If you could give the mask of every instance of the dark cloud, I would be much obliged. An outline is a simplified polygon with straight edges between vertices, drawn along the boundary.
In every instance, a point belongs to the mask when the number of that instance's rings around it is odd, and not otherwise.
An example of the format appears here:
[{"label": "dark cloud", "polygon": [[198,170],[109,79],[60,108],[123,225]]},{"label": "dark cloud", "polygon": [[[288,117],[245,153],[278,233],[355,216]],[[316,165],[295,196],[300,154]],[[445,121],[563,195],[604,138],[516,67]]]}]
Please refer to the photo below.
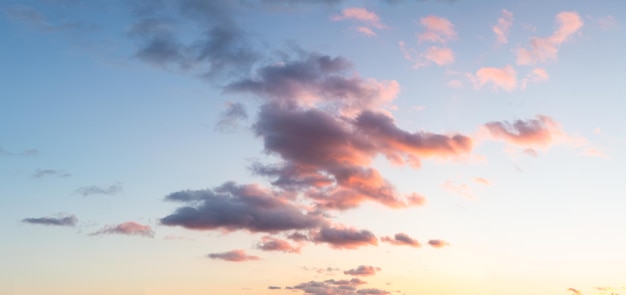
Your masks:
[{"label": "dark cloud", "polygon": [[32,176],[36,178],[41,178],[53,176],[59,177],[66,178],[71,176],[72,175],[62,170],[46,169],[37,169],[33,174]]},{"label": "dark cloud", "polygon": [[414,247],[420,247],[421,245],[417,240],[412,238],[406,234],[404,233],[397,233],[393,238],[389,237],[383,237],[382,236],[381,241],[391,243],[389,244],[396,245],[404,245]]},{"label": "dark cloud", "polygon": [[282,289],[281,287],[277,286],[268,286],[268,289],[271,290],[277,290]]},{"label": "dark cloud", "polygon": [[367,283],[358,279],[353,279],[351,280],[337,280],[313,281],[305,282],[292,287],[286,287],[286,289],[297,290],[301,291],[305,294],[318,295],[383,295],[390,294],[390,292],[384,290],[371,288],[363,289],[357,289],[358,285]]},{"label": "dark cloud", "polygon": [[344,270],[344,274],[355,276],[368,276],[375,275],[377,271],[380,271],[381,269],[377,267],[364,265],[359,265],[356,269],[352,269],[345,271]]},{"label": "dark cloud", "polygon": [[229,182],[213,190],[182,191],[173,193],[167,196],[165,200],[184,202],[190,205],[179,208],[172,214],[161,219],[163,225],[182,226],[189,229],[204,230],[216,229],[235,230],[247,230],[251,232],[275,232],[291,230],[310,229],[316,228],[326,223],[325,219],[305,212],[285,198],[280,195],[256,185],[239,185]]},{"label": "dark cloud", "polygon": [[145,18],[132,25],[128,31],[129,36],[133,37],[139,44],[139,48],[135,54],[137,58],[147,63],[162,67],[167,67],[172,64],[179,66],[182,69],[186,69],[192,66],[192,62],[187,47],[177,40],[176,33],[176,29],[177,23],[169,19],[157,18]]},{"label": "dark cloud", "polygon": [[109,186],[97,186],[95,185],[82,187],[78,188],[75,192],[83,196],[98,195],[114,195],[123,191],[123,188],[121,184],[117,183]]},{"label": "dark cloud", "polygon": [[375,235],[371,232],[367,230],[359,230],[351,228],[347,228],[339,226],[331,227],[324,226],[312,235],[312,240],[316,243],[327,243],[331,247],[337,249],[354,249],[362,246],[377,245],[378,241]]},{"label": "dark cloud", "polygon": [[386,295],[391,293],[391,292],[384,290],[373,288],[369,288],[371,289],[362,289],[357,291],[357,294],[364,295]]},{"label": "dark cloud", "polygon": [[291,253],[300,253],[300,247],[297,247],[290,244],[287,241],[272,237],[268,236],[263,236],[261,242],[256,245],[257,249],[265,251],[277,251]]},{"label": "dark cloud", "polygon": [[298,242],[307,241],[309,241],[309,239],[308,235],[302,233],[296,232],[295,232],[288,235],[287,236],[288,239]]},{"label": "dark cloud", "polygon": [[33,157],[38,155],[39,153],[40,152],[36,149],[29,149],[18,152],[13,152],[5,150],[0,147],[0,156],[16,156]]},{"label": "dark cloud", "polygon": [[226,102],[226,109],[221,115],[220,119],[215,126],[217,130],[224,132],[235,130],[239,127],[240,122],[248,119],[248,115],[246,109],[244,105],[240,103]]},{"label": "dark cloud", "polygon": [[428,243],[429,245],[435,248],[441,248],[451,245],[447,242],[442,240],[436,239],[431,239],[433,240],[429,240]]},{"label": "dark cloud", "polygon": [[45,225],[60,226],[71,226],[71,227],[75,226],[78,220],[75,216],[71,215],[70,216],[58,217],[51,217],[29,218],[25,218],[21,221],[25,223]]},{"label": "dark cloud", "polygon": [[247,255],[245,251],[244,250],[237,249],[237,250],[228,251],[228,252],[217,253],[213,253],[206,255],[210,258],[213,259],[226,260],[224,261],[238,262],[258,260],[261,259],[257,256]]},{"label": "dark cloud", "polygon": [[117,225],[108,225],[102,228],[102,229],[91,234],[89,234],[93,236],[109,234],[135,235],[149,237],[151,238],[154,237],[154,232],[149,225],[143,225],[132,221],[128,221]]}]

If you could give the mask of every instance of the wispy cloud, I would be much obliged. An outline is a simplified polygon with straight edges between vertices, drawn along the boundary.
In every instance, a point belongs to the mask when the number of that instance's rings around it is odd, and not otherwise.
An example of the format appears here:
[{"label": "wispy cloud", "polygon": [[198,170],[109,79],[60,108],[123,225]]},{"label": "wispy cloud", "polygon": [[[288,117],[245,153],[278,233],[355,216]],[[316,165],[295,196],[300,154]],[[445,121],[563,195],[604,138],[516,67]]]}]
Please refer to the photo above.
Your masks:
[{"label": "wispy cloud", "polygon": [[114,195],[119,193],[123,191],[123,186],[119,183],[115,183],[115,184],[107,186],[100,186],[94,185],[81,187],[79,188],[75,191],[76,193],[86,197],[86,196],[95,195]]},{"label": "wispy cloud", "polygon": [[552,35],[543,38],[539,37],[530,37],[530,48],[520,48],[517,52],[517,65],[530,65],[556,60],[560,46],[583,27],[583,21],[577,12],[569,11],[560,12],[556,17],[556,21],[558,28],[554,31]]},{"label": "wispy cloud", "polygon": [[323,227],[318,231],[314,233],[312,238],[315,243],[326,243],[331,247],[337,249],[355,249],[364,246],[375,246],[378,244],[378,240],[374,234],[367,230],[360,230],[339,226],[333,227]]},{"label": "wispy cloud", "polygon": [[42,178],[55,176],[56,177],[66,178],[71,176],[72,175],[62,170],[48,169],[37,169],[32,175],[32,177],[37,178]]},{"label": "wispy cloud", "polygon": [[228,132],[236,130],[242,122],[248,119],[248,114],[245,105],[235,102],[227,102],[225,105],[225,109],[220,116],[220,120],[216,124],[215,129],[222,132]]},{"label": "wispy cloud", "polygon": [[148,237],[154,237],[154,232],[149,225],[143,225],[133,221],[130,221],[115,225],[109,225],[105,226],[101,229],[89,235],[95,236],[111,234],[132,235]]},{"label": "wispy cloud", "polygon": [[22,222],[32,224],[46,225],[55,226],[67,226],[74,227],[78,221],[78,220],[74,215],[68,215],[70,216],[52,217],[27,218],[22,219]]},{"label": "wispy cloud", "polygon": [[499,44],[504,44],[508,43],[508,36],[510,28],[513,22],[513,14],[509,11],[503,8],[502,12],[502,16],[497,20],[497,24],[493,26],[492,30],[496,36],[496,39]]},{"label": "wispy cloud", "polygon": [[0,156],[15,156],[32,157],[37,156],[39,153],[40,152],[36,149],[27,149],[22,151],[16,152],[9,151],[4,149],[0,147]]},{"label": "wispy cloud", "polygon": [[209,258],[233,262],[237,262],[252,261],[259,260],[261,259],[257,256],[249,255],[243,250],[239,249],[235,250],[229,251],[228,252],[216,253],[212,253],[207,255]]},{"label": "wispy cloud", "polygon": [[421,244],[415,239],[404,233],[396,233],[392,239],[392,237],[388,237],[386,236],[381,238],[381,241],[389,243],[393,245],[399,245],[399,246],[403,245],[412,247],[416,248],[421,247]]},{"label": "wispy cloud", "polygon": [[340,14],[334,15],[331,18],[331,20],[336,21],[351,20],[360,22],[364,24],[364,25],[356,27],[356,30],[361,33],[370,36],[375,36],[376,34],[371,28],[382,29],[388,27],[383,24],[377,14],[364,8],[347,8],[342,10]]}]

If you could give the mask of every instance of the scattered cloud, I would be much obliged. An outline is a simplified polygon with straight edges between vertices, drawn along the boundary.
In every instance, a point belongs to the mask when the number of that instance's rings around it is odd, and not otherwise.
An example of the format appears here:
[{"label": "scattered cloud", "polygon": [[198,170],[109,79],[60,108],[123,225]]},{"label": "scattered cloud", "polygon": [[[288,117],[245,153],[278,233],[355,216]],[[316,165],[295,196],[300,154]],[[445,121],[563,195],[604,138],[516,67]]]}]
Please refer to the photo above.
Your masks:
[{"label": "scattered cloud", "polygon": [[248,119],[248,115],[246,110],[245,105],[235,102],[226,102],[225,106],[226,110],[222,112],[220,116],[220,120],[216,124],[215,129],[222,132],[228,132],[233,131],[237,129],[241,123],[241,121],[244,121]]},{"label": "scattered cloud", "polygon": [[378,267],[363,265],[361,265],[356,268],[345,271],[344,270],[344,274],[350,275],[353,276],[370,276],[375,275],[377,271],[381,271],[382,270]]},{"label": "scattered cloud", "polygon": [[510,28],[513,22],[513,14],[509,11],[503,8],[502,12],[502,16],[497,20],[497,24],[492,28],[492,30],[496,36],[497,43],[502,44],[508,44],[508,36]]},{"label": "scattered cloud", "polygon": [[31,175],[35,178],[42,178],[55,176],[56,177],[66,178],[71,176],[72,175],[62,170],[46,169],[38,169]]},{"label": "scattered cloud", "polygon": [[377,14],[364,8],[346,8],[341,11],[341,14],[333,15],[330,20],[337,21],[350,20],[354,20],[362,22],[372,27],[380,29],[387,28],[381,21]]},{"label": "scattered cloud", "polygon": [[569,39],[583,27],[583,22],[578,13],[571,11],[564,11],[556,15],[556,21],[558,28],[549,36],[544,38],[536,37],[530,37],[530,48],[520,48],[517,52],[517,65],[531,65],[556,60],[559,48],[563,43]]},{"label": "scattered cloud", "polygon": [[119,183],[117,183],[112,185],[106,186],[96,186],[96,185],[80,187],[75,191],[76,193],[86,197],[86,196],[95,195],[114,195],[119,193],[123,191],[123,186]]},{"label": "scattered cloud", "polygon": [[547,81],[549,80],[549,76],[546,70],[542,68],[534,68],[530,73],[526,75],[524,79],[522,79],[521,84],[521,89],[525,89],[526,88],[528,83],[531,82],[535,83]]},{"label": "scattered cloud", "polygon": [[502,68],[486,67],[481,68],[477,71],[475,75],[469,74],[468,76],[473,83],[475,88],[479,89],[486,85],[491,85],[492,89],[496,90],[500,89],[511,92],[517,88],[517,73],[513,67],[509,65]]},{"label": "scattered cloud", "polygon": [[356,26],[355,30],[360,33],[369,36],[376,36],[377,34],[371,29],[367,27],[361,26],[357,27]]},{"label": "scattered cloud", "polygon": [[279,286],[268,286],[268,289],[271,290],[278,290],[283,289]]},{"label": "scattered cloud", "polygon": [[128,221],[117,225],[108,225],[97,231],[89,235],[95,236],[109,234],[135,235],[139,236],[150,237],[150,238],[154,237],[154,232],[149,225],[143,225],[132,221]]},{"label": "scattered cloud", "polygon": [[468,199],[475,199],[475,197],[471,187],[467,184],[463,183],[459,183],[451,180],[446,180],[442,185],[443,188],[447,190],[460,195]]},{"label": "scattered cloud", "polygon": [[425,41],[439,43],[446,43],[446,42],[456,38],[457,34],[452,23],[446,18],[431,15],[420,19],[420,23],[424,28],[424,32],[418,34],[418,41],[423,42]]},{"label": "scattered cloud", "polygon": [[315,243],[327,243],[331,248],[340,249],[355,249],[364,246],[374,245],[374,246],[378,245],[378,241],[375,235],[371,232],[367,230],[359,230],[352,228],[348,228],[340,226],[330,227],[325,226],[313,234],[312,239]]},{"label": "scattered cloud", "polygon": [[78,220],[74,215],[68,215],[70,216],[52,217],[27,218],[22,219],[22,222],[32,224],[46,225],[57,226],[67,226],[74,227],[78,221]]},{"label": "scattered cloud", "polygon": [[416,248],[421,247],[421,244],[415,239],[404,233],[398,233],[392,238],[393,237],[388,237],[386,236],[381,238],[381,241],[389,243],[393,245],[404,245]]},{"label": "scattered cloud", "polygon": [[429,240],[428,243],[431,247],[437,248],[441,248],[451,245],[447,242],[442,240],[436,239],[432,239],[434,240]]},{"label": "scattered cloud", "polygon": [[537,115],[534,119],[522,120],[517,120],[513,122],[503,121],[495,121],[487,123],[484,126],[493,139],[502,140],[511,144],[526,148],[530,148],[534,149],[539,148],[544,149],[555,143],[559,142],[568,141],[567,136],[562,130],[559,124],[549,117],[542,115]]},{"label": "scattered cloud", "polygon": [[454,54],[450,48],[444,47],[438,47],[434,46],[427,49],[424,54],[424,59],[430,62],[432,62],[440,66],[451,64],[455,61]]},{"label": "scattered cloud", "polygon": [[480,184],[487,186],[489,186],[491,183],[488,179],[480,177],[476,177],[475,179],[474,177],[474,182]]},{"label": "scattered cloud", "polygon": [[291,253],[300,253],[300,247],[296,247],[291,245],[287,241],[272,237],[268,236],[263,236],[261,242],[256,245],[257,249],[265,251],[277,251]]},{"label": "scattered cloud", "polygon": [[261,259],[257,256],[249,255],[243,250],[239,249],[235,250],[229,251],[228,252],[216,253],[212,253],[207,255],[209,258],[233,262],[239,262],[259,260]]},{"label": "scattered cloud", "polygon": [[37,156],[39,153],[40,152],[36,149],[27,149],[22,151],[16,152],[9,151],[4,149],[0,147],[0,156],[15,156],[32,157]]},{"label": "scattered cloud", "polygon": [[306,294],[317,295],[386,295],[391,293],[384,290],[372,288],[362,289],[357,289],[358,286],[366,282],[356,279],[351,280],[337,280],[313,281],[305,282],[292,287],[286,287],[286,289],[297,290],[301,291]]}]

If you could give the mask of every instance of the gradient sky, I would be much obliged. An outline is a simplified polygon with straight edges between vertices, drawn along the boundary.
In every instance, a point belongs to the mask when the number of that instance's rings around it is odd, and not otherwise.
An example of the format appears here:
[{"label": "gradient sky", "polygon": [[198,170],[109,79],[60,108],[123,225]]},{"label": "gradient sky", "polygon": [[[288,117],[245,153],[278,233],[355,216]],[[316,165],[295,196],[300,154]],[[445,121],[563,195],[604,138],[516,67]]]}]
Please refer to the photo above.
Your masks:
[{"label": "gradient sky", "polygon": [[123,294],[161,295],[178,294],[272,295],[497,294],[626,294],[626,227],[624,173],[626,151],[625,83],[620,79],[626,66],[625,2],[621,1],[555,0],[551,1],[389,0],[384,1],[312,0],[144,0],[120,1],[52,0],[0,0],[0,200],[0,294],[22,295]]}]

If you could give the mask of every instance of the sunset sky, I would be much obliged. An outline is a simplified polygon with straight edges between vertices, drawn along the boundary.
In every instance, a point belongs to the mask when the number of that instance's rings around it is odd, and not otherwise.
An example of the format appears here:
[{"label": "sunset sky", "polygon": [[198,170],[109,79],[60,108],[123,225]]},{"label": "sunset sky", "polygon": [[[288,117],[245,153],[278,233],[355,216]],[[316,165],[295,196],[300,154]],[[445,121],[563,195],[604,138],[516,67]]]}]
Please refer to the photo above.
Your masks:
[{"label": "sunset sky", "polygon": [[623,73],[626,68],[626,1],[552,0],[481,1],[475,0],[98,0],[0,0],[0,268],[0,294],[21,295],[203,295],[402,295],[529,295],[626,294],[626,173],[626,84]]}]

